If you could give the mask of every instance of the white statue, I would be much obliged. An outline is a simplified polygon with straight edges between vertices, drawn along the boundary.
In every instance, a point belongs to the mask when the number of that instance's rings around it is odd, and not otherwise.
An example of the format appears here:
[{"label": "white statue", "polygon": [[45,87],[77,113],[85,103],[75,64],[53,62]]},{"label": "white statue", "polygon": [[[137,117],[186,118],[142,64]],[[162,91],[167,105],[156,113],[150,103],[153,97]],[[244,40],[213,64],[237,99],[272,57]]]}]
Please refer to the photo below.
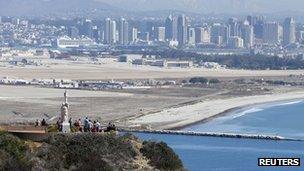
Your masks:
[{"label": "white statue", "polygon": [[67,99],[67,91],[65,91],[64,96],[64,102],[61,107],[61,118],[62,132],[65,133],[69,133],[70,131],[70,127],[69,118],[68,111],[69,107]]}]

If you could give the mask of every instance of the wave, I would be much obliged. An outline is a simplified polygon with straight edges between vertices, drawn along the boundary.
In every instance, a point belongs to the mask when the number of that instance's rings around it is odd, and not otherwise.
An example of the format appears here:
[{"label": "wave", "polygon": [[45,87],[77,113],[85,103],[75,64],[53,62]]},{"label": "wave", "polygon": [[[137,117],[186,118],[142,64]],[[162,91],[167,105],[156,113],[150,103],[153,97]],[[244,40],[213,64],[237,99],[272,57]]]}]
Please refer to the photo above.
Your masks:
[{"label": "wave", "polygon": [[251,108],[247,110],[245,110],[235,114],[233,117],[233,119],[241,117],[247,114],[252,113],[263,111],[265,109],[255,107],[253,108]]},{"label": "wave", "polygon": [[299,100],[295,101],[292,101],[280,103],[274,104],[268,106],[264,106],[263,108],[254,107],[247,110],[242,111],[237,113],[233,116],[233,119],[243,116],[246,114],[251,113],[259,112],[265,110],[267,108],[279,106],[286,106],[300,103],[304,102],[304,100]]},{"label": "wave", "polygon": [[[285,102],[285,103],[280,103],[280,104],[273,105],[273,106],[286,106],[286,105],[298,104],[298,103],[302,103],[303,102],[303,100],[297,100],[297,101]],[[272,107],[272,106],[271,107]]]}]

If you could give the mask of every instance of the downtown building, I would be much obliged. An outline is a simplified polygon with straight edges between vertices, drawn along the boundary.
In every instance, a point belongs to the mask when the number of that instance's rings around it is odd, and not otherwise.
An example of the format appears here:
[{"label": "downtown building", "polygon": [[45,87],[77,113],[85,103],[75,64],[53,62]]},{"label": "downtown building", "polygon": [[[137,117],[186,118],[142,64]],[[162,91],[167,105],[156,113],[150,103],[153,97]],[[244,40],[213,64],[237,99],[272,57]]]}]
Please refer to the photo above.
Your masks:
[{"label": "downtown building", "polygon": [[226,26],[218,23],[214,23],[211,29],[211,43],[215,44],[219,46],[226,46],[228,42],[229,36],[229,28]]},{"label": "downtown building", "polygon": [[266,22],[263,27],[263,43],[265,43],[271,45],[275,45],[279,43],[280,43],[280,38],[279,40],[280,33],[279,24],[276,22]]},{"label": "downtown building", "polygon": [[177,20],[177,39],[179,46],[181,46],[187,44],[188,34],[188,28],[187,17],[186,19],[185,15],[180,15]]},{"label": "downtown building", "polygon": [[116,44],[117,42],[116,25],[116,21],[112,20],[109,18],[108,17],[105,21],[104,38],[104,43],[107,44]]},{"label": "downtown building", "polygon": [[122,45],[127,45],[129,42],[129,25],[127,21],[123,18],[121,18],[119,24],[119,44]]},{"label": "downtown building", "polygon": [[284,20],[283,27],[283,45],[286,46],[290,44],[292,44],[296,42],[296,24],[294,19],[292,18],[287,18]]},{"label": "downtown building", "polygon": [[244,47],[248,48],[249,50],[252,46],[253,48],[254,42],[254,27],[246,20],[242,26],[241,29],[241,38],[243,39]]}]

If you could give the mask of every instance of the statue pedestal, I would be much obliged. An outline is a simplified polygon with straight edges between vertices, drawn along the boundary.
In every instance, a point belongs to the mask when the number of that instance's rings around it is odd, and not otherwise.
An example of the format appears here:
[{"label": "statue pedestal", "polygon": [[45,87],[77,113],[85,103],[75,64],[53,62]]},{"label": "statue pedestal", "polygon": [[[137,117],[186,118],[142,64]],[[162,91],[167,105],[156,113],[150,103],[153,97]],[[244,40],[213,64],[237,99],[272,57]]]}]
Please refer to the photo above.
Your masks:
[{"label": "statue pedestal", "polygon": [[69,122],[66,122],[62,123],[62,133],[70,133],[71,132],[70,127],[70,123]]}]

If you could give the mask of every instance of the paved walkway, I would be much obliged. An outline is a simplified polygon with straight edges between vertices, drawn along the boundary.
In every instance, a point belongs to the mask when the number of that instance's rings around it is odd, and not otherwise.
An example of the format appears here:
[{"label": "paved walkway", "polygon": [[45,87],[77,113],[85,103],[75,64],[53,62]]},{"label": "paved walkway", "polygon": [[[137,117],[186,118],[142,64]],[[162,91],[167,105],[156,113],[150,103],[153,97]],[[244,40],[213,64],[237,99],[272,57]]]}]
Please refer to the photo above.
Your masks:
[{"label": "paved walkway", "polygon": [[8,132],[15,133],[38,133],[36,134],[46,133],[46,128],[44,127],[37,127],[29,125],[27,126],[28,125],[21,126],[15,125],[17,126],[0,126],[1,129]]}]

